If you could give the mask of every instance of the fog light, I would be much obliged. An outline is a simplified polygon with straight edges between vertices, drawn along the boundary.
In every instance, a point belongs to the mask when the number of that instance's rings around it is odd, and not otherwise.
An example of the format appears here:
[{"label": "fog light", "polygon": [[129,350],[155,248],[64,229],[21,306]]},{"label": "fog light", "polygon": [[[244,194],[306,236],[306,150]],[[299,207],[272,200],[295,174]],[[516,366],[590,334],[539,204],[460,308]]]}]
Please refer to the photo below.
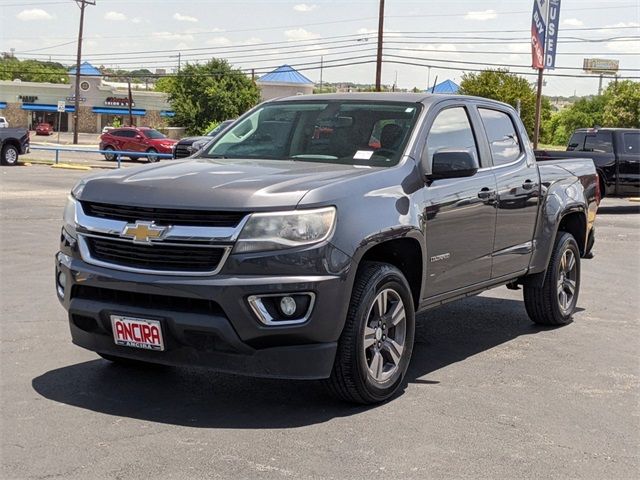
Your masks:
[{"label": "fog light", "polygon": [[60,271],[57,275],[57,290],[58,294],[60,297],[64,297],[64,291],[66,287],[66,275],[65,273]]},{"label": "fog light", "polygon": [[280,308],[283,314],[288,317],[293,316],[297,309],[297,303],[291,296],[286,296],[281,299],[280,304]]}]

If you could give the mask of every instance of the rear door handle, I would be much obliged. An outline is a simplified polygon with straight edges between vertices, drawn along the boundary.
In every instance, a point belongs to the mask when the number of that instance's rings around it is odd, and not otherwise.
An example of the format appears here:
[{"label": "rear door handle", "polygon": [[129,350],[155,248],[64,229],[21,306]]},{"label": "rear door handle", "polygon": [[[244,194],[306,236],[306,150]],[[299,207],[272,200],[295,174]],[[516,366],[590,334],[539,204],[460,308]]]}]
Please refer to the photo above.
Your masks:
[{"label": "rear door handle", "polygon": [[535,184],[532,180],[527,180],[523,183],[522,188],[526,190],[530,190],[534,188]]},{"label": "rear door handle", "polygon": [[479,198],[483,200],[487,200],[495,198],[496,194],[496,191],[491,189],[487,187],[483,187],[477,194],[478,198]]}]

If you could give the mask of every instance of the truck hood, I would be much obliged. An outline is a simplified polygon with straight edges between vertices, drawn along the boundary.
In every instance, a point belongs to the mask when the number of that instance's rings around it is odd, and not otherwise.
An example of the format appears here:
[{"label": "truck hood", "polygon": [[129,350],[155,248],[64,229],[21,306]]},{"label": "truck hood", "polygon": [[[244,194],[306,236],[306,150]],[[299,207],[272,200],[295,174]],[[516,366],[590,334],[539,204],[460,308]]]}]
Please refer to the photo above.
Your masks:
[{"label": "truck hood", "polygon": [[88,178],[80,195],[80,200],[104,203],[164,208],[182,208],[228,210],[265,210],[278,208],[293,209],[309,191],[336,182],[348,180],[379,170],[378,168],[298,161],[223,159],[193,159],[185,161],[162,163],[157,165],[122,169]]}]

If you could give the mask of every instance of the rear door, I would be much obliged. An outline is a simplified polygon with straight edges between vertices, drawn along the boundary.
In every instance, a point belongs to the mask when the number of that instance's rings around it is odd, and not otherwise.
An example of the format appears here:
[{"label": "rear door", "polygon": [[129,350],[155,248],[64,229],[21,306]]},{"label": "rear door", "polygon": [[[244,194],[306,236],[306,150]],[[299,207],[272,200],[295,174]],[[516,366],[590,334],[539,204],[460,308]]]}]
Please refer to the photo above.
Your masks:
[{"label": "rear door", "polygon": [[478,105],[477,110],[482,123],[491,154],[493,165],[491,169],[494,173],[497,185],[497,213],[491,277],[495,279],[507,275],[522,271],[528,268],[530,258],[533,251],[533,239],[538,212],[540,192],[541,188],[538,169],[533,158],[533,152],[527,152],[528,139],[524,130],[520,131],[513,112],[499,109],[491,105],[484,106]]},{"label": "rear door", "polygon": [[440,108],[426,134],[426,142],[420,160],[430,166],[435,153],[442,149],[467,150],[477,159],[481,169],[472,177],[433,180],[425,189],[425,202],[423,212],[427,253],[425,272],[427,297],[431,298],[490,280],[491,272],[491,257],[496,220],[495,201],[496,185],[493,173],[488,167],[486,151],[477,141],[468,105],[452,103]]},{"label": "rear door", "polygon": [[618,134],[616,144],[616,149],[618,153],[618,164],[619,194],[626,195],[636,196],[640,195],[640,131],[635,132],[622,132]]}]

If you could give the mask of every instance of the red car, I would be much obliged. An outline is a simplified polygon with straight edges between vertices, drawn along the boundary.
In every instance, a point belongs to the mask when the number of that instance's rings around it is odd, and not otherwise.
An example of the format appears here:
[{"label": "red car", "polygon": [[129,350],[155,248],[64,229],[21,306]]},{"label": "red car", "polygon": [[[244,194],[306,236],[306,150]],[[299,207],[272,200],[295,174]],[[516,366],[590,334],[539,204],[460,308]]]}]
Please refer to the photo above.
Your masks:
[{"label": "red car", "polygon": [[35,132],[36,130],[36,135],[51,135],[54,133],[52,125],[48,123],[39,123],[36,127]]},{"label": "red car", "polygon": [[115,151],[140,152],[146,153],[143,155],[125,154],[124,156],[131,158],[133,160],[144,157],[150,162],[156,162],[159,158],[156,154],[171,154],[173,145],[178,141],[170,139],[163,134],[156,130],[148,127],[123,127],[121,128],[115,128],[100,136],[100,150],[107,151],[104,154],[106,160],[112,161],[118,157]]}]

